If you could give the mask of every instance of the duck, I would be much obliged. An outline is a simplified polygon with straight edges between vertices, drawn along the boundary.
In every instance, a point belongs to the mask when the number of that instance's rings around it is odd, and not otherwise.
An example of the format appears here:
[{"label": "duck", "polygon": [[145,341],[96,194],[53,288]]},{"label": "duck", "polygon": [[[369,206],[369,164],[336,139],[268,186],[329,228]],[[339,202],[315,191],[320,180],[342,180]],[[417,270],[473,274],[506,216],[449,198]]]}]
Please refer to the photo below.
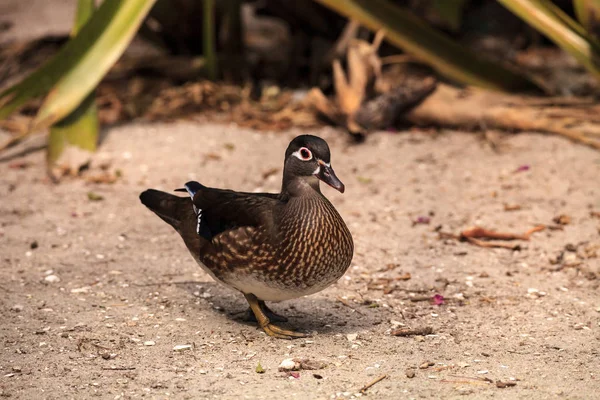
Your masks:
[{"label": "duck", "polygon": [[186,197],[149,188],[140,194],[141,203],[174,229],[181,237],[192,257],[213,279],[241,293],[249,304],[249,312],[268,336],[284,339],[303,338],[308,334],[283,328],[275,323],[288,320],[273,312],[265,302],[277,302],[294,299],[320,292],[340,279],[351,264],[354,248],[352,236],[342,217],[320,190],[321,181],[344,194],[345,186],[335,173],[331,165],[330,148],[324,139],[311,135],[299,135],[290,142],[285,152],[281,191],[277,193],[251,193],[208,187],[196,181],[190,181],[174,191],[187,193]]}]

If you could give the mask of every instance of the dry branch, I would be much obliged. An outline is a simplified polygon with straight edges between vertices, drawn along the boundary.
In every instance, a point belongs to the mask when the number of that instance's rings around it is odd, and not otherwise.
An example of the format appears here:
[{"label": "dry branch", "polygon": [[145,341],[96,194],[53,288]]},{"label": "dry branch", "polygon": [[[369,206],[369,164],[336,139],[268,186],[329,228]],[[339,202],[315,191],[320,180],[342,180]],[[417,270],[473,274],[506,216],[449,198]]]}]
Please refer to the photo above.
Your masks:
[{"label": "dry branch", "polygon": [[587,99],[574,100],[558,98],[546,99],[504,94],[474,88],[460,89],[443,84],[439,84],[436,91],[419,105],[410,111],[406,117],[410,121],[417,124],[468,129],[483,127],[522,132],[520,131],[541,132],[560,135],[600,150],[600,121],[596,122],[600,113],[600,105]]}]

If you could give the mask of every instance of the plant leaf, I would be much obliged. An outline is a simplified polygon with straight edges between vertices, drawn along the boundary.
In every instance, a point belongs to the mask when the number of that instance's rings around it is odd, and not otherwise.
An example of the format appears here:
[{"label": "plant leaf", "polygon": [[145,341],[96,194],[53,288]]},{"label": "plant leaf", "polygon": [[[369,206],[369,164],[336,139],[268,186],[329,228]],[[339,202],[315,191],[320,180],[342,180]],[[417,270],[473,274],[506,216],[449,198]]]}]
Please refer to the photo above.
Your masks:
[{"label": "plant leaf", "polygon": [[435,10],[440,18],[448,27],[454,31],[459,31],[462,21],[462,15],[463,11],[469,0],[432,0],[432,6]]},{"label": "plant leaf", "polygon": [[588,33],[589,35],[597,40],[600,40],[600,0],[573,0],[573,4],[577,18],[583,27]]},{"label": "plant leaf", "polygon": [[594,41],[585,35],[583,29],[573,20],[561,11],[557,11],[556,7],[548,0],[497,0],[504,6],[540,32],[545,35],[563,49],[569,53],[596,77],[600,78],[600,68],[598,47]]},{"label": "plant leaf", "polygon": [[74,39],[65,45],[64,54],[64,65],[58,64],[65,71],[56,85],[51,91],[39,111],[33,124],[35,128],[48,126],[64,117],[70,112],[94,89],[110,68],[118,59],[124,51],[138,29],[143,19],[156,0],[105,0]]},{"label": "plant leaf", "polygon": [[480,58],[474,53],[454,41],[447,36],[431,28],[423,21],[405,9],[399,7],[386,0],[315,0],[320,3],[349,18],[356,20],[369,29],[377,31],[383,28],[386,32],[386,40],[420,59],[430,65],[441,74],[458,82],[475,85],[491,89],[509,91],[532,89],[536,87],[531,81],[519,74],[490,61]]},{"label": "plant leaf", "polygon": [[[96,150],[99,130],[99,124],[95,99],[95,93],[93,90],[74,111],[51,127],[46,154],[48,174],[56,180],[67,170],[73,174],[77,173],[80,167],[89,161],[89,155]],[[94,11],[94,0],[78,0],[76,16],[71,36],[76,36],[78,32],[90,18]],[[64,160],[57,170],[53,168],[66,150],[72,157],[68,160]],[[77,147],[79,151],[69,151],[71,147]],[[75,153],[79,157],[73,157]]]},{"label": "plant leaf", "polygon": [[[105,73],[121,54],[133,36],[142,19],[156,0],[105,0],[79,34],[71,40],[49,61],[21,82],[0,94],[0,119],[4,118],[19,107],[31,99],[45,94],[60,81],[60,88],[52,93],[60,100],[52,107],[46,106],[45,115],[50,118],[46,125],[58,120],[76,107],[97,84]],[[58,105],[60,112],[54,112]],[[65,89],[68,95],[64,95]]]}]

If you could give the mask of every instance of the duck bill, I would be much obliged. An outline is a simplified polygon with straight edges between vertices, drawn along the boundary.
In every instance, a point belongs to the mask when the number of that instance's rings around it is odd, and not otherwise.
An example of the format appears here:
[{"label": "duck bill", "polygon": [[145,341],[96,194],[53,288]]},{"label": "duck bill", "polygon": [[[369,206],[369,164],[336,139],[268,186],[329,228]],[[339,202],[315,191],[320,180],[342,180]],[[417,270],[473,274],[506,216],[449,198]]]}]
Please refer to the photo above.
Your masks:
[{"label": "duck bill", "polygon": [[319,169],[315,176],[320,180],[342,193],[345,191],[345,187],[343,183],[339,180],[331,166],[326,164],[323,162],[319,161]]}]

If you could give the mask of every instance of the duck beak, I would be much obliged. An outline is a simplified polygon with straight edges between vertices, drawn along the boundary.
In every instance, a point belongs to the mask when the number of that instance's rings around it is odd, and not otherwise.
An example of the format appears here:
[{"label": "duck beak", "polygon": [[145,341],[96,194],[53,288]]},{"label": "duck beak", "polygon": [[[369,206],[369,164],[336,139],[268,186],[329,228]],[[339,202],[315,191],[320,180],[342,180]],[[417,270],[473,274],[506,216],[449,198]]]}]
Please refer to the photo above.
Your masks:
[{"label": "duck beak", "polygon": [[339,180],[331,166],[331,165],[324,162],[318,159],[319,167],[317,171],[313,174],[319,179],[330,186],[342,193],[345,191],[345,187],[343,183]]}]

